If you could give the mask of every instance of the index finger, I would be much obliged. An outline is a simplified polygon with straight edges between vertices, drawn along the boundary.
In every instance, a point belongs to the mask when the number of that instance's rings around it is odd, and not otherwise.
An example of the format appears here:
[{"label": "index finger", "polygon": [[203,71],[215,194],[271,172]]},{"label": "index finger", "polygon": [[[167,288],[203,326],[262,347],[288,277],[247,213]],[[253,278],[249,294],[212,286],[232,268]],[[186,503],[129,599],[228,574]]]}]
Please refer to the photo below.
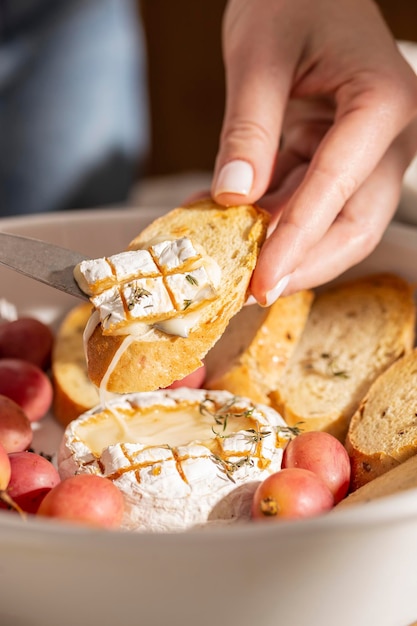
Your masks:
[{"label": "index finger", "polygon": [[[417,84],[414,95],[401,99],[389,80],[386,85],[372,91],[365,90],[363,94],[343,103],[344,110],[338,114],[335,123],[324,138],[312,160],[304,179],[284,210],[277,227],[263,246],[251,284],[252,294],[262,304],[267,304],[273,295],[273,290],[282,278],[291,274],[301,262],[308,251],[321,240],[347,201],[374,169],[392,141],[412,117],[417,105]],[[372,207],[364,207],[365,212]]]}]

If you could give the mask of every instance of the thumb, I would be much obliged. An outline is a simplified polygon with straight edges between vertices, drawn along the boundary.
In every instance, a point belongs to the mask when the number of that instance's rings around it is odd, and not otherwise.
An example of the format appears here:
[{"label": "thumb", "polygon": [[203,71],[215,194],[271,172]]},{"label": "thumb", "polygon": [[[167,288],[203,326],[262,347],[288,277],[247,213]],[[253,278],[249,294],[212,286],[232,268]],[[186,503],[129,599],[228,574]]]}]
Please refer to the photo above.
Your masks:
[{"label": "thumb", "polygon": [[[250,29],[241,29],[232,43],[228,42],[227,29],[224,38],[224,54],[226,81],[226,104],[220,143],[215,165],[211,191],[214,199],[221,204],[228,205],[256,202],[267,190],[272,174],[279,146],[283,117],[289,95],[294,66],[289,60],[293,56],[285,45],[277,46],[277,33],[262,32],[262,40],[254,35],[253,23]],[[280,57],[287,60],[280,63]]]}]

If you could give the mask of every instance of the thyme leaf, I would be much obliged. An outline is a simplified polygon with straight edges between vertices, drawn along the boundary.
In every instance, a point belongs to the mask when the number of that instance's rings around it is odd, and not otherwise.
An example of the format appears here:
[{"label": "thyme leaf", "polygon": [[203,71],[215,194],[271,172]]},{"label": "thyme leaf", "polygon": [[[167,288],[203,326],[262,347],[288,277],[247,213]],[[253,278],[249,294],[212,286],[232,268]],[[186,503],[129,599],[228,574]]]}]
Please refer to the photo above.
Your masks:
[{"label": "thyme leaf", "polygon": [[190,274],[187,274],[185,277],[185,278],[191,285],[198,286],[198,282],[196,278]]},{"label": "thyme leaf", "polygon": [[[323,352],[318,356],[322,361],[317,360],[312,357],[306,360],[304,364],[305,369],[313,371],[324,376],[337,377],[346,379],[349,378],[349,372],[346,370],[339,367],[336,357],[327,352]],[[320,365],[323,364],[323,367]]]},{"label": "thyme leaf", "polygon": [[338,367],[336,357],[335,357],[328,353],[322,353],[321,356],[323,359],[327,360],[327,371],[328,375],[334,376],[342,378],[350,378],[346,370],[343,370]]},{"label": "thyme leaf", "polygon": [[223,432],[226,430],[229,417],[251,417],[255,408],[252,406],[247,409],[241,410],[238,409],[232,410],[239,400],[238,396],[233,396],[229,401],[219,407],[217,406],[214,400],[208,397],[201,402],[199,406],[200,415],[205,415],[211,417],[215,422],[217,424],[222,427]]}]

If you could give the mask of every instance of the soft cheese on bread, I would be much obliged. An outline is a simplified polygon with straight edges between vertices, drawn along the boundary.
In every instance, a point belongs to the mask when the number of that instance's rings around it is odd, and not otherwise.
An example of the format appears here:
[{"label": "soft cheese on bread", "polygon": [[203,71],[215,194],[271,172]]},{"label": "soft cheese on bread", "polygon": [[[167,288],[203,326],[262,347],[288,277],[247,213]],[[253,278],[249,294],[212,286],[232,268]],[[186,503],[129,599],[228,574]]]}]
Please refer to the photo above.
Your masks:
[{"label": "soft cheese on bread", "polygon": [[414,350],[397,361],[376,379],[351,420],[346,440],[346,448],[351,459],[352,475],[352,489],[355,490],[402,463],[412,456],[417,454],[417,349]]},{"label": "soft cheese on bread", "polygon": [[201,247],[198,252],[188,238],[182,237],[178,239],[164,239],[157,243],[149,245],[149,249],[131,250],[108,257],[82,261],[75,269],[74,274],[79,285],[91,298],[91,302],[99,312],[100,321],[103,334],[111,335],[132,333],[138,336],[145,335],[151,326],[170,334],[179,334],[187,337],[187,324],[178,332],[172,331],[172,320],[190,316],[192,312],[216,298],[221,278],[220,268],[216,262],[205,254]]},{"label": "soft cheese on bread", "polygon": [[127,251],[102,259],[94,259],[78,267],[75,274],[80,284],[89,294],[96,310],[87,326],[85,336],[88,376],[97,387],[118,393],[153,390],[166,387],[189,374],[202,365],[202,359],[221,336],[230,320],[242,307],[247,297],[249,284],[267,229],[270,214],[252,205],[233,206],[224,208],[206,199],[176,209],[157,219],[141,232],[130,244]]},{"label": "soft cheese on bread", "polygon": [[414,343],[415,309],[412,286],[399,276],[383,273],[364,277],[336,284],[317,293],[301,338],[274,392],[270,393],[271,403],[282,415],[290,426],[302,422],[302,430],[325,430],[344,441],[351,418],[374,380],[395,361],[412,349]]},{"label": "soft cheese on bread", "polygon": [[229,523],[249,518],[252,495],[259,481],[281,468],[283,450],[292,434],[279,414],[271,408],[257,404],[224,391],[209,391],[180,388],[175,390],[163,390],[124,395],[89,411],[67,426],[58,455],[59,472],[62,478],[79,473],[89,473],[107,477],[121,490],[125,499],[125,512],[123,528],[133,530],[160,531],[181,530],[210,522]]}]

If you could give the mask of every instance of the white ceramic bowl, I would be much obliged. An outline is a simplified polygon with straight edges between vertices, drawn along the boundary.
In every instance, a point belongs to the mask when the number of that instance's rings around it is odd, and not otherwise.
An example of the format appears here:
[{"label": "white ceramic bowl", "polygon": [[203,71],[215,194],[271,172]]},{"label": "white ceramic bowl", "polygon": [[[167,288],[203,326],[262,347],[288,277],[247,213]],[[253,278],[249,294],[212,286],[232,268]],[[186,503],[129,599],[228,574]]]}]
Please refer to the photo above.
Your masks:
[{"label": "white ceramic bowl", "polygon": [[[111,626],[115,624],[149,626],[328,626],[407,626],[417,618],[416,570],[417,554],[417,489],[399,495],[309,520],[268,525],[254,524],[173,534],[124,533],[92,530],[39,519],[26,522],[12,514],[0,511],[0,625],[5,626]],[[96,256],[120,251],[158,213],[154,210],[113,209],[0,220],[0,229],[41,238]],[[16,303],[20,314],[31,313],[56,325],[66,311],[77,303],[75,299],[0,267],[0,296]],[[412,280],[417,280],[417,229],[393,223],[376,251],[367,260],[348,273],[355,274],[391,269]],[[61,436],[61,429],[49,415],[35,433],[35,447],[53,453]]]}]

